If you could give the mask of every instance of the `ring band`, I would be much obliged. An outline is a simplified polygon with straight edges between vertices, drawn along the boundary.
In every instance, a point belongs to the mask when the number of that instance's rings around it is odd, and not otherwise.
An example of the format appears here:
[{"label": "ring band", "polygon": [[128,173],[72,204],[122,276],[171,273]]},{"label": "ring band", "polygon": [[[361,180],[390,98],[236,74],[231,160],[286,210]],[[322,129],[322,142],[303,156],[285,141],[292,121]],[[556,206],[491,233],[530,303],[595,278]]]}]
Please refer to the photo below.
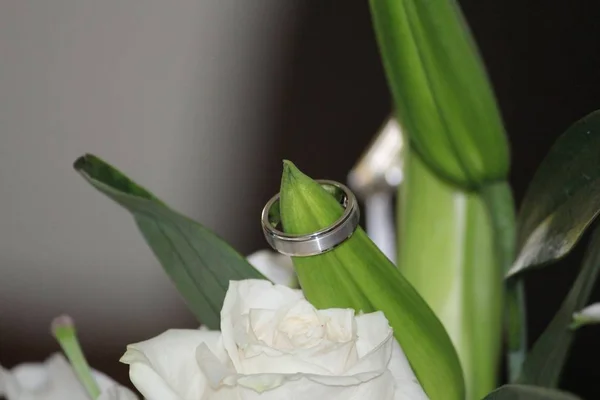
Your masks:
[{"label": "ring band", "polygon": [[355,231],[359,223],[360,213],[355,195],[343,184],[328,180],[316,180],[323,188],[336,198],[345,209],[343,215],[330,226],[310,234],[298,235],[288,234],[276,228],[281,223],[279,202],[280,198],[279,193],[272,197],[265,206],[262,212],[261,221],[264,234],[267,241],[271,247],[280,253],[290,256],[299,257],[313,256],[330,251],[348,239]]}]

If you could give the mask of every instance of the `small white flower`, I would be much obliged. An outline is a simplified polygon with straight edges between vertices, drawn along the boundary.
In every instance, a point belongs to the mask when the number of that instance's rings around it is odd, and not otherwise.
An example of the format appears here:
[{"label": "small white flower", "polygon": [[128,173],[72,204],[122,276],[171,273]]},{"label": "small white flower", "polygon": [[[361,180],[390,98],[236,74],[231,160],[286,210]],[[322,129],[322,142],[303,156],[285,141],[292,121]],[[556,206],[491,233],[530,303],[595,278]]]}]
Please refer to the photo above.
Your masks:
[{"label": "small white flower", "polygon": [[387,320],[381,312],[355,316],[353,309],[318,310],[305,300],[301,291],[261,280],[231,281],[221,314],[221,331],[170,330],[152,339],[129,346],[121,361],[130,365],[130,377],[135,386],[149,400],[215,400],[252,399],[271,400],[292,398],[298,400],[316,400],[375,399],[380,400],[427,399],[400,347],[395,340]]},{"label": "small white flower", "polygon": [[576,328],[584,325],[595,324],[600,323],[600,303],[594,303],[577,312],[573,314],[573,327]]},{"label": "small white flower", "polygon": [[[59,353],[55,353],[42,363],[27,363],[18,365],[9,371],[4,369],[0,365],[0,396],[5,396],[7,400],[90,400],[86,392],[76,377],[68,361]],[[128,389],[119,385],[107,376],[97,371],[93,371],[94,377],[101,390],[101,394],[98,400],[138,400],[136,396]]]},{"label": "small white flower", "polygon": [[247,261],[267,278],[276,284],[285,285],[289,287],[296,288],[298,287],[298,281],[291,258],[291,257],[269,250],[260,250],[248,256]]}]

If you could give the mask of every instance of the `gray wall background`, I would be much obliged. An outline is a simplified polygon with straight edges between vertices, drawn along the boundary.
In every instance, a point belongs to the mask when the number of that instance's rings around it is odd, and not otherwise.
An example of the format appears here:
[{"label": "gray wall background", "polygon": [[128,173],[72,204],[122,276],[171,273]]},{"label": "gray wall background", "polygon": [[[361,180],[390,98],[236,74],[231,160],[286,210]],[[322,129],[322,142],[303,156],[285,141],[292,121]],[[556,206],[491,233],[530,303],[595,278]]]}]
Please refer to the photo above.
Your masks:
[{"label": "gray wall background", "polygon": [[243,251],[248,251],[249,236],[261,235],[258,222],[262,196],[258,191],[265,172],[263,158],[269,151],[270,115],[279,102],[275,95],[282,61],[286,58],[286,38],[295,20],[294,2],[271,0],[250,1],[74,0],[8,0],[0,3],[0,363],[7,365],[41,358],[58,348],[48,333],[52,317],[67,312],[76,319],[82,341],[94,364],[110,373],[126,343],[142,340],[171,327],[194,326],[193,320],[136,229],[128,214],[88,186],[72,169],[71,163],[81,154],[89,151],[109,161],[179,210],[211,227]]}]

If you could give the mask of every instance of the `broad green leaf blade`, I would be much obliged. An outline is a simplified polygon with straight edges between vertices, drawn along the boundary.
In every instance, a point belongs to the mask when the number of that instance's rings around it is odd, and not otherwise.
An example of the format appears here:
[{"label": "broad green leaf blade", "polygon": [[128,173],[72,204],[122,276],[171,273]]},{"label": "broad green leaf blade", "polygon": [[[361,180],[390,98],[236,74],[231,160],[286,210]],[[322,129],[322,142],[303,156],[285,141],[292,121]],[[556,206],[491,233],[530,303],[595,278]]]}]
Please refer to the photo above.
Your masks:
[{"label": "broad green leaf blade", "polygon": [[511,384],[510,385],[506,385],[499,388],[484,398],[484,400],[580,400],[580,398],[572,394],[566,392],[544,388],[534,386]]},{"label": "broad green leaf blade", "polygon": [[586,229],[596,217],[600,211],[600,111],[595,111],[572,125],[555,143],[541,164],[529,186],[520,211],[518,221],[518,256],[508,275],[512,275],[528,268],[544,264],[564,256],[570,251]]},{"label": "broad green leaf blade", "polygon": [[472,39],[458,6],[453,0],[370,0],[372,16],[384,66],[396,107],[399,120],[410,138],[411,144],[430,168],[456,185],[472,188],[491,181],[504,180],[507,176],[509,164],[509,152],[502,122],[492,90]]},{"label": "broad green leaf blade", "polygon": [[596,228],[587,250],[581,271],[556,315],[541,336],[536,342],[526,358],[521,375],[517,382],[547,387],[554,387],[558,385],[561,372],[567,357],[570,346],[574,336],[574,332],[570,327],[572,320],[573,313],[585,306],[597,279],[600,268],[600,228]]},{"label": "broad green leaf blade", "polygon": [[135,183],[119,171],[99,158],[88,154],[76,160],[74,167],[91,185],[129,211],[133,216],[141,233],[186,302],[190,309],[202,324],[212,329],[220,329],[220,311],[230,280],[257,279],[266,279],[246,261],[247,260],[216,235],[201,225],[169,208],[148,191]]},{"label": "broad green leaf blade", "polygon": [[503,315],[502,299],[503,273],[502,265],[496,258],[491,221],[481,196],[475,193],[468,193],[454,187],[438,178],[420,159],[413,151],[406,154],[405,179],[399,193],[398,246],[399,250],[398,265],[402,273],[426,301],[443,323],[458,353],[464,373],[468,399],[480,399],[497,386]]},{"label": "broad green leaf blade", "polygon": [[[318,308],[350,307],[363,312],[383,311],[394,330],[395,337],[401,345],[416,375],[431,400],[464,400],[464,386],[461,368],[455,349],[441,323],[426,303],[396,268],[359,227],[350,238],[330,252],[310,257],[294,257],[294,263],[301,286],[307,299]],[[343,209],[331,195],[318,184],[302,173],[291,163],[285,162],[281,190],[281,214],[284,231],[294,234],[307,234],[328,226],[341,216]]]}]

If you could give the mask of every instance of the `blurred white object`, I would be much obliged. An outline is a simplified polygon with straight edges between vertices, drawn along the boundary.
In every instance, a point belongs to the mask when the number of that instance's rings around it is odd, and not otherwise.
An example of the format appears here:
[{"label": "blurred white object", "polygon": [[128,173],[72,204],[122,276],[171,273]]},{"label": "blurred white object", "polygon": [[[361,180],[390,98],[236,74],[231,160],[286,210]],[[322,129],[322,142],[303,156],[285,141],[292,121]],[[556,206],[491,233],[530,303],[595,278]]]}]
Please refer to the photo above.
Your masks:
[{"label": "blurred white object", "polygon": [[247,257],[248,262],[253,266],[267,278],[276,284],[284,285],[293,288],[298,288],[298,282],[291,257],[269,250],[260,250]]},{"label": "blurred white object", "polygon": [[402,152],[404,145],[403,136],[399,125],[395,118],[389,117],[386,121],[372,142],[348,176],[348,184],[365,203],[365,210],[366,230],[368,235],[386,256],[394,263],[396,258],[396,240],[394,220],[394,209],[393,198],[397,187],[403,182],[403,165]]},{"label": "blurred white object", "polygon": [[389,117],[386,121],[358,162],[350,172],[348,176],[348,183],[350,188],[357,193],[359,197],[364,198],[371,193],[382,191],[394,191],[400,185],[403,180],[403,168],[402,151],[404,146],[404,142],[401,129],[395,118]]},{"label": "blurred white object", "polygon": [[394,263],[396,259],[396,238],[393,207],[393,194],[385,191],[380,191],[367,195],[365,199],[365,211],[366,231],[370,238],[389,259]]},{"label": "blurred white object", "polygon": [[584,325],[595,324],[600,324],[600,303],[594,303],[587,306],[578,312],[573,314],[573,327],[579,327]]},{"label": "blurred white object", "polygon": [[[0,366],[0,397],[5,396],[7,400],[91,400],[76,377],[70,365],[61,353],[55,353],[42,363],[27,363],[18,365],[9,371],[4,369]],[[138,400],[137,396],[128,389],[119,385],[107,376],[97,371],[93,371],[94,377],[100,389],[101,394],[98,400]]]}]

